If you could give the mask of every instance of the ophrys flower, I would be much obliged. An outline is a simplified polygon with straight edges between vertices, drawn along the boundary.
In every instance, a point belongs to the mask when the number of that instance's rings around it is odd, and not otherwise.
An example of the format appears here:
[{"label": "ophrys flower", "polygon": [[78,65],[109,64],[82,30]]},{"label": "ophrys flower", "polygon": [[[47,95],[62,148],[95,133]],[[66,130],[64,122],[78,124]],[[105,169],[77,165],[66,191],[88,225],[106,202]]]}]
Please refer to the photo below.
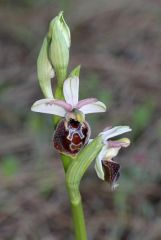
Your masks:
[{"label": "ophrys flower", "polygon": [[114,160],[114,159],[118,154],[121,147],[128,147],[130,144],[130,140],[127,138],[122,138],[118,140],[110,140],[110,139],[123,133],[131,131],[131,129],[127,126],[116,126],[118,127],[110,128],[101,133],[104,143],[104,145],[102,149],[96,159],[95,168],[97,174],[99,178],[106,181],[111,185],[112,189],[116,188],[118,184],[117,185],[117,181],[120,175],[120,164],[115,161]]},{"label": "ophrys flower", "polygon": [[62,153],[73,155],[77,154],[83,147],[88,141],[90,136],[90,129],[89,125],[85,120],[85,114],[101,112],[105,112],[106,108],[105,104],[99,101],[95,98],[89,98],[82,100],[78,101],[79,89],[79,77],[70,77],[64,81],[63,89],[64,99],[66,100],[53,99],[49,98],[36,101],[33,105],[31,109],[32,111],[51,114],[57,115],[63,118],[58,124],[53,137],[54,147]]}]

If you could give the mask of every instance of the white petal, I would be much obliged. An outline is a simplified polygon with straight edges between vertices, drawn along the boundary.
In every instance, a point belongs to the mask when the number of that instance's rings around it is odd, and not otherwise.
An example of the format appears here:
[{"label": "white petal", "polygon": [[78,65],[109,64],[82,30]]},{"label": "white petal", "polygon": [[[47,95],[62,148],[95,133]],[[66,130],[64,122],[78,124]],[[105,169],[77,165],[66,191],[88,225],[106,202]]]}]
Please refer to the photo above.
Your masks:
[{"label": "white petal", "polygon": [[102,164],[102,159],[104,158],[107,151],[107,150],[106,146],[104,146],[98,155],[95,162],[95,168],[97,175],[100,179],[105,180],[105,177]]},{"label": "white petal", "polygon": [[98,101],[94,103],[90,103],[86,105],[85,105],[78,110],[82,111],[84,114],[95,113],[100,112],[104,112],[106,111],[106,107],[105,104],[99,101]]},{"label": "white petal", "polygon": [[103,136],[103,140],[108,140],[108,139],[124,133],[127,132],[129,132],[133,130],[128,126],[116,126],[116,127],[109,129],[99,134]]},{"label": "white petal", "polygon": [[64,99],[65,97],[66,102],[72,105],[73,107],[77,105],[78,101],[79,87],[79,78],[75,76],[76,77],[69,77],[69,78],[65,80],[63,87]]},{"label": "white petal", "polygon": [[42,99],[37,101],[32,105],[31,109],[32,111],[37,112],[50,114],[57,115],[63,117],[65,116],[66,112],[64,108],[55,104],[54,103],[54,99]]}]

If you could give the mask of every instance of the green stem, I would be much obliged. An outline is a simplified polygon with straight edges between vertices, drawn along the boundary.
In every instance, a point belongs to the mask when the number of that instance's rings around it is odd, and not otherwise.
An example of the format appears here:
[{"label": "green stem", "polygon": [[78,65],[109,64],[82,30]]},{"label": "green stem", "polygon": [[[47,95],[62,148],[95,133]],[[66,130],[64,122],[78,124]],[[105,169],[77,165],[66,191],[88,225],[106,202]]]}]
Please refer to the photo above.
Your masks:
[{"label": "green stem", "polygon": [[77,204],[71,203],[71,207],[73,220],[75,235],[76,240],[87,240],[86,225],[85,226],[84,214],[82,204],[81,198],[80,200]]},{"label": "green stem", "polygon": [[[77,183],[70,183],[69,185],[66,177],[66,186],[69,197],[70,204],[72,213],[73,225],[74,225],[75,239],[78,240],[87,240],[86,225],[85,226],[84,214],[82,205],[81,196],[79,190],[79,184]],[[61,157],[65,173],[66,173],[71,163],[76,160],[68,156],[62,154]]]},{"label": "green stem", "polygon": [[73,160],[71,157],[63,154],[61,154],[61,158],[63,165],[65,173],[66,173],[70,164]]},{"label": "green stem", "polygon": [[[72,187],[67,185],[67,189],[69,196],[71,208],[73,221],[75,236],[75,240],[87,240],[86,226],[85,222],[83,209],[82,204],[81,196],[78,188],[77,187],[79,186]],[[73,200],[73,195],[74,193],[74,198],[78,200],[74,201]]]}]

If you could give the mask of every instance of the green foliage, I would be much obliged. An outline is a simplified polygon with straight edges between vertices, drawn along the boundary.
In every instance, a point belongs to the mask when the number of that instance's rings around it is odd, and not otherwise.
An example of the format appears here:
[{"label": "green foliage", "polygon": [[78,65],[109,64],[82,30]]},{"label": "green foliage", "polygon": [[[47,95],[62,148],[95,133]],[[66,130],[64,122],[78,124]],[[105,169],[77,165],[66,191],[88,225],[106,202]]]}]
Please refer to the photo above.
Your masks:
[{"label": "green foliage", "polygon": [[100,101],[108,103],[107,104],[107,108],[109,106],[109,102],[110,104],[112,100],[112,94],[109,90],[103,89],[102,88],[98,95],[100,97],[97,97],[101,100]]},{"label": "green foliage", "polygon": [[40,194],[45,198],[49,198],[52,194],[54,190],[54,186],[53,175],[51,176],[52,177],[48,176],[47,179],[42,179],[41,183],[40,181],[39,190]]},{"label": "green foliage", "polygon": [[136,109],[133,114],[132,121],[132,128],[133,130],[132,134],[134,140],[135,139],[139,137],[143,130],[147,127],[151,120],[153,116],[154,108],[155,110],[155,104],[151,101],[149,101],[141,105],[137,108]]},{"label": "green foliage", "polygon": [[131,165],[128,167],[124,167],[124,168],[121,173],[119,188],[117,190],[114,194],[114,202],[116,207],[120,213],[124,212],[126,214],[129,209],[128,204],[127,202],[130,195],[135,195],[136,192],[138,188],[137,188],[140,183],[144,184],[151,180],[149,175],[148,173],[142,166],[138,165]]},{"label": "green foliage", "polygon": [[14,175],[18,172],[19,166],[19,165],[18,161],[16,157],[12,155],[9,155],[5,157],[2,160],[1,165],[0,163],[0,168],[2,172],[4,175],[9,177]]},{"label": "green foliage", "polygon": [[28,119],[28,124],[31,129],[36,133],[42,132],[43,131],[44,133],[44,129],[46,129],[47,122],[45,122],[49,119],[46,118],[46,116],[38,114],[36,114],[32,113],[32,115],[31,113]]},{"label": "green foliage", "polygon": [[83,100],[83,98],[92,97],[93,95],[101,101],[105,102],[108,105],[112,100],[112,94],[110,90],[106,89],[102,89],[101,85],[100,87],[100,82],[103,83],[100,80],[98,75],[92,72],[86,76],[86,78],[84,82],[81,82],[81,87],[83,90],[81,91],[80,89],[80,95]]},{"label": "green foliage", "polygon": [[127,193],[123,191],[119,188],[115,193],[114,196],[114,202],[116,207],[119,212],[126,212],[127,210],[127,201],[128,195]]}]

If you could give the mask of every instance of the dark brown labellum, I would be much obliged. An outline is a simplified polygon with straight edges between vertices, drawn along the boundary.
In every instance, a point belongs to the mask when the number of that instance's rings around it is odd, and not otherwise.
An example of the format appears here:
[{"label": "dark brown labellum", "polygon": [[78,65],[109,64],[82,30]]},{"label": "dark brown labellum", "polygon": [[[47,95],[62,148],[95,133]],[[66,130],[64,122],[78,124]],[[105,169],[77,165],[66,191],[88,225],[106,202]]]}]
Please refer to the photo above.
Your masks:
[{"label": "dark brown labellum", "polygon": [[89,124],[85,121],[82,123],[79,122],[73,119],[70,119],[68,122],[64,117],[58,124],[56,129],[54,133],[53,139],[54,147],[60,152],[66,154],[72,155],[76,155],[82,149],[85,144],[87,144],[90,136],[90,129]]},{"label": "dark brown labellum", "polygon": [[117,163],[113,161],[109,161],[105,160],[107,161],[102,161],[104,171],[105,175],[105,180],[111,184],[114,184],[118,179],[120,175],[120,164]]}]

